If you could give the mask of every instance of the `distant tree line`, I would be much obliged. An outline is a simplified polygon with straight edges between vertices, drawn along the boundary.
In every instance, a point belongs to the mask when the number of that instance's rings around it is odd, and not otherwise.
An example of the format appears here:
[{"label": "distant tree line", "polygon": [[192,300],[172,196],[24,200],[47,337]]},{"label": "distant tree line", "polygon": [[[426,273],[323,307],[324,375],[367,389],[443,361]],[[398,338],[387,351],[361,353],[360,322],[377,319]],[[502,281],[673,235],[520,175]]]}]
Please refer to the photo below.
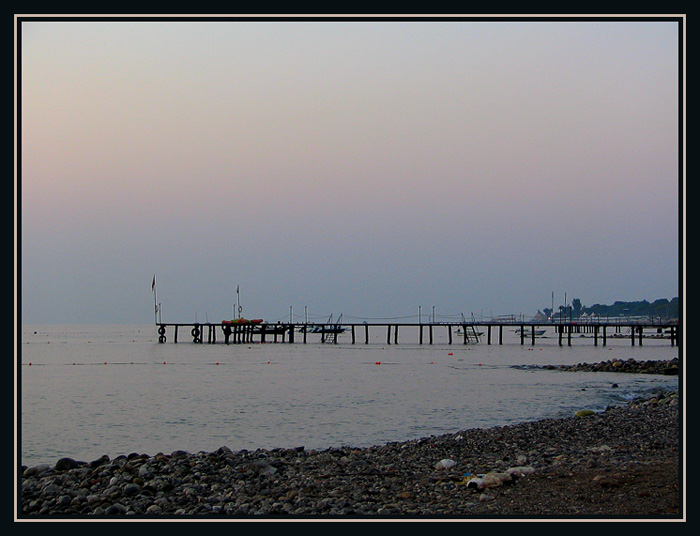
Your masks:
[{"label": "distant tree line", "polygon": [[617,301],[610,305],[597,304],[590,306],[584,306],[578,298],[573,299],[569,306],[559,306],[556,311],[546,307],[542,312],[538,311],[538,315],[542,315],[548,318],[558,319],[562,318],[569,319],[577,319],[583,316],[589,317],[593,315],[603,317],[644,317],[656,319],[675,319],[679,317],[679,298],[675,297],[670,300],[663,298],[650,302],[646,300],[629,302]]}]

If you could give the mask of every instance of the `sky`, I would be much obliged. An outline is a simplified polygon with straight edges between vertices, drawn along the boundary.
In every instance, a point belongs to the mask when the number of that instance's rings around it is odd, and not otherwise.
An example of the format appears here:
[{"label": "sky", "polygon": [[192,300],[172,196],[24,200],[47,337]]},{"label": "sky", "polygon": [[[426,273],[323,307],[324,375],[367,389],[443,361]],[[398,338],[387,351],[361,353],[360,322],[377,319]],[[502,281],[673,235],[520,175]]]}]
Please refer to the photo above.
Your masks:
[{"label": "sky", "polygon": [[521,21],[341,21],[32,20],[19,23],[19,163],[17,176],[18,312],[23,323],[153,323],[156,295],[163,322],[219,321],[233,316],[238,302],[246,318],[317,320],[342,314],[345,321],[413,317],[435,313],[437,320],[507,314],[529,315],[574,298],[590,304],[678,297],[682,188],[679,129],[679,23],[673,20]]}]

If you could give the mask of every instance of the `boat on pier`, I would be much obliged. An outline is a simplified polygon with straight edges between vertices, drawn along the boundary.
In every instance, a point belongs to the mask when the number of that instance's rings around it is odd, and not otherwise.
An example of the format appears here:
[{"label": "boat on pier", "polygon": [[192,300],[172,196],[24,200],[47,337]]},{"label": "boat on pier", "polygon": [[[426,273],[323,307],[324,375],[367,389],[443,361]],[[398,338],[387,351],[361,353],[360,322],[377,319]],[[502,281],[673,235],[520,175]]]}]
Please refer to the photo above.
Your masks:
[{"label": "boat on pier", "polygon": [[230,325],[237,324],[261,324],[263,323],[263,319],[254,319],[250,320],[243,318],[237,318],[239,319],[229,320],[222,320],[222,325],[226,325],[226,324]]}]

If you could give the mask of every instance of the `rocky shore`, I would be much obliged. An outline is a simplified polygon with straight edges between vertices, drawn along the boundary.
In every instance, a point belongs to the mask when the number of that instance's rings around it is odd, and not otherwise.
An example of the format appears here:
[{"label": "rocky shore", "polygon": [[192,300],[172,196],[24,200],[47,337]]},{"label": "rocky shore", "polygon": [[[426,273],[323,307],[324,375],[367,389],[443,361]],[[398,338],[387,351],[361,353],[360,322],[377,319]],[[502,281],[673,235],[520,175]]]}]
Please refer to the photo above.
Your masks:
[{"label": "rocky shore", "polygon": [[542,366],[532,365],[528,365],[521,368],[542,368],[551,370],[574,371],[603,372],[617,372],[643,374],[651,374],[678,375],[679,371],[678,362],[678,358],[674,358],[669,360],[656,360],[638,361],[632,358],[626,360],[614,359],[593,363],[581,363],[573,365],[546,365]]},{"label": "rocky shore", "polygon": [[663,392],[597,413],[581,411],[579,416],[473,430],[366,448],[340,447],[317,451],[297,448],[235,452],[224,446],[214,452],[155,454],[132,454],[83,462],[68,458],[20,470],[18,519],[101,518],[212,517],[216,519],[287,519],[429,518],[460,519],[489,518],[609,518],[613,517],[679,519],[683,516],[679,459],[679,398],[677,392]]}]

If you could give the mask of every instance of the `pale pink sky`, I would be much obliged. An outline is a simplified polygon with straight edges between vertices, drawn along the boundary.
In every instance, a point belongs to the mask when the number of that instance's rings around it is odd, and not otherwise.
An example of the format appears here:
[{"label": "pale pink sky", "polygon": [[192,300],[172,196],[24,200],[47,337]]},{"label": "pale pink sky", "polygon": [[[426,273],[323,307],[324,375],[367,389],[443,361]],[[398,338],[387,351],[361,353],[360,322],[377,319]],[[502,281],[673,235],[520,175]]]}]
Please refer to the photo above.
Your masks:
[{"label": "pale pink sky", "polygon": [[394,22],[61,22],[21,23],[21,236],[22,318],[28,322],[152,322],[151,277],[158,273],[159,294],[168,321],[192,321],[195,313],[217,319],[229,315],[237,283],[245,290],[249,314],[276,320],[290,311],[375,317],[415,314],[419,305],[448,314],[476,311],[531,314],[550,305],[551,292],[580,298],[585,305],[678,296],[679,154],[679,31],[678,22]]}]

